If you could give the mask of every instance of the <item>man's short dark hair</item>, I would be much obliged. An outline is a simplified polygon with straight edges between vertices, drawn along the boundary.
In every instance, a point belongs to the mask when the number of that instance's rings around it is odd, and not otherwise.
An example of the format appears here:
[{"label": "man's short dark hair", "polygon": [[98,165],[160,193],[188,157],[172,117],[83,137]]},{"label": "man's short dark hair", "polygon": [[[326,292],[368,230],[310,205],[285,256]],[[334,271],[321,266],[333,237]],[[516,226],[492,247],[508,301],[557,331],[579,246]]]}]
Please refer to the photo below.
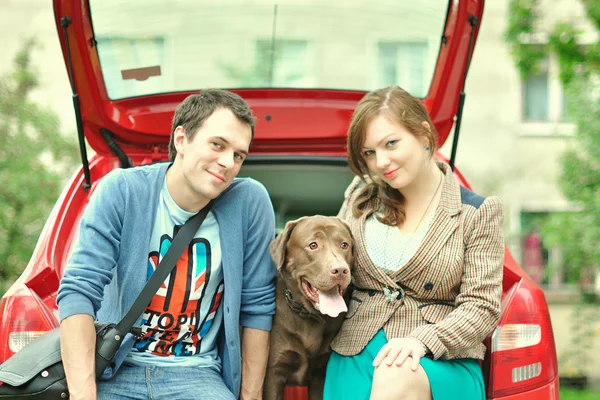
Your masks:
[{"label": "man's short dark hair", "polygon": [[174,139],[174,132],[179,125],[184,129],[188,140],[192,140],[195,134],[209,116],[218,108],[224,108],[228,109],[243,123],[247,124],[251,129],[252,139],[254,136],[254,127],[255,119],[247,103],[238,95],[229,91],[217,89],[205,89],[201,93],[188,96],[176,109],[173,120],[169,148],[169,157],[170,161],[174,161],[177,153],[175,148]]}]

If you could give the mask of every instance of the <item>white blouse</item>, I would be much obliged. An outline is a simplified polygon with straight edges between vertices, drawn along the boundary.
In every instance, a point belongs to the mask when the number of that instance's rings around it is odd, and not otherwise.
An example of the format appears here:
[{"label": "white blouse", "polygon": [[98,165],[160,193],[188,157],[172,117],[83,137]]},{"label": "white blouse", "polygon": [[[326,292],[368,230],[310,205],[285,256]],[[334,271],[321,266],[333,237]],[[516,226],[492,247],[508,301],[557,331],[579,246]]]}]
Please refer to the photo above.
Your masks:
[{"label": "white blouse", "polygon": [[386,225],[377,220],[375,214],[370,215],[366,220],[365,225],[365,236],[367,253],[374,264],[387,272],[394,272],[406,265],[417,251],[425,237],[428,231],[436,211],[431,211],[424,219],[422,224],[414,233],[408,234],[402,234],[396,226],[392,226]]}]

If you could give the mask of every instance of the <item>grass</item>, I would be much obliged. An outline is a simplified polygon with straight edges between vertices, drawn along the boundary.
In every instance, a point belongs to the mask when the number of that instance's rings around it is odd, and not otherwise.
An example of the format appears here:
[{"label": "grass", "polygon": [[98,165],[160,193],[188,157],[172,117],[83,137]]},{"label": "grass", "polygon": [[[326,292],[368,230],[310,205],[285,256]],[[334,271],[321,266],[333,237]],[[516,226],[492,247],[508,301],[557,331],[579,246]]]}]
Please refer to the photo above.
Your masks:
[{"label": "grass", "polygon": [[560,389],[560,400],[600,400],[600,393],[587,390],[585,391],[577,391],[570,389]]}]

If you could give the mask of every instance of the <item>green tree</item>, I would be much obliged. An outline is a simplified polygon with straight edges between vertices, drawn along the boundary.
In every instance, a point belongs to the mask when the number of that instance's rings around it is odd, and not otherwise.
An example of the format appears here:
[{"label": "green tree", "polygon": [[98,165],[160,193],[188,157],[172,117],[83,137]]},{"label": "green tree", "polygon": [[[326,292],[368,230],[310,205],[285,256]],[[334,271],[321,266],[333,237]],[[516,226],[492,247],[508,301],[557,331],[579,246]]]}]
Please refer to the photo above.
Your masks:
[{"label": "green tree", "polygon": [[[581,34],[571,23],[561,21],[551,28],[544,43],[528,44],[527,38],[535,34],[540,12],[538,0],[512,0],[509,7],[509,19],[505,37],[510,46],[511,52],[523,77],[536,71],[541,60],[551,54],[555,55],[559,65],[559,76],[565,92],[569,118],[577,127],[577,133],[560,159],[561,173],[558,184],[565,197],[577,207],[578,211],[553,214],[544,228],[545,240],[551,246],[562,247],[567,275],[578,282],[583,274],[593,275],[600,264],[600,174],[600,43],[581,43],[578,39]],[[596,31],[600,32],[600,2],[596,0],[579,0],[584,7],[586,15]]]},{"label": "green tree", "polygon": [[36,47],[35,41],[31,39],[26,41],[14,60],[14,69],[0,79],[0,239],[0,296],[27,265],[44,223],[59,195],[67,177],[74,167],[78,156],[75,135],[66,137],[59,132],[59,118],[51,109],[44,107],[32,100],[32,95],[39,86],[37,74],[32,64],[31,55]]}]

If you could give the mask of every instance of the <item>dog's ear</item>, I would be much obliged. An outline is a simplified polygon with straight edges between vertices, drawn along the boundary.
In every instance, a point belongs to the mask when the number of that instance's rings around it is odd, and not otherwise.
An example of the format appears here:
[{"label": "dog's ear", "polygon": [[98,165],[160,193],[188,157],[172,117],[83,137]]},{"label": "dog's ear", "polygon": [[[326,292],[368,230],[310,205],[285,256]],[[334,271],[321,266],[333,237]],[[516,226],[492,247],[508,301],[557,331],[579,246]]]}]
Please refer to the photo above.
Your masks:
[{"label": "dog's ear", "polygon": [[353,243],[352,244],[354,248],[354,237],[350,226],[347,222],[342,219],[338,217],[336,217],[342,226],[344,226],[344,227],[349,235]]},{"label": "dog's ear", "polygon": [[286,256],[287,244],[293,230],[297,224],[302,218],[295,220],[287,222],[284,228],[280,233],[270,245],[270,253],[273,260],[277,266],[278,271],[284,265]]},{"label": "dog's ear", "polygon": [[352,262],[353,264],[355,258],[356,252],[356,244],[350,225],[345,221],[341,218],[337,217],[339,221],[344,227],[347,231],[350,237],[352,244],[351,242],[352,250]]},{"label": "dog's ear", "polygon": [[337,217],[336,217],[339,221],[346,229],[352,238],[352,232],[350,226],[344,219]]}]

